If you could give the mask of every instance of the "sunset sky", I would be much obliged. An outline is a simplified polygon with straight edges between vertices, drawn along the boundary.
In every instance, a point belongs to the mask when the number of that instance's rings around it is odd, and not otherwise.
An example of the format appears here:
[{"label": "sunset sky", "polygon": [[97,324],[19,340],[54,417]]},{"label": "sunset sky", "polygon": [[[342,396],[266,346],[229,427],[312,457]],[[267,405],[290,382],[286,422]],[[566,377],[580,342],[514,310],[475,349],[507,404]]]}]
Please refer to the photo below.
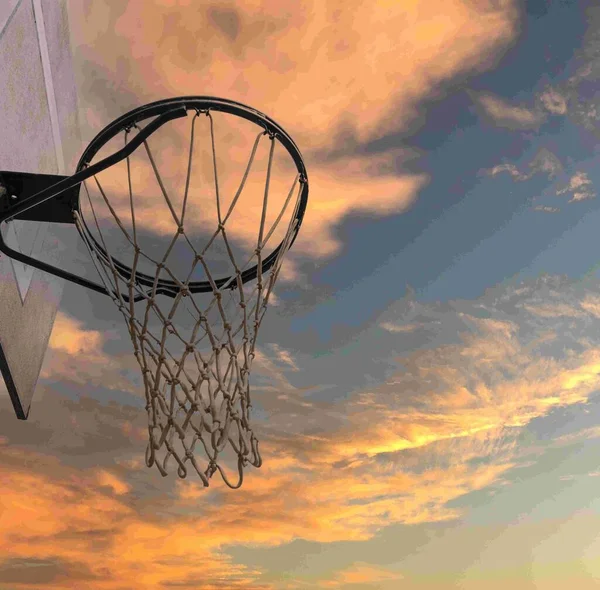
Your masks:
[{"label": "sunset sky", "polygon": [[[138,105],[173,96],[208,95],[240,101],[269,115],[289,132],[303,153],[310,181],[309,205],[300,233],[287,258],[259,336],[252,376],[252,425],[261,445],[262,468],[248,467],[242,488],[232,491],[215,475],[208,489],[193,475],[182,481],[174,470],[167,478],[143,463],[148,435],[143,386],[125,323],[110,299],[70,283],[65,289],[28,421],[17,421],[3,383],[0,387],[0,590],[50,589],[357,590],[593,590],[600,579],[600,258],[597,156],[600,133],[600,8],[594,0],[212,0],[68,0],[83,149],[104,126]],[[251,214],[231,230],[243,245],[256,220]],[[143,220],[160,241],[160,214],[149,206]],[[222,156],[235,160],[243,151],[238,142]],[[75,263],[85,267],[87,253],[80,242]]]}]

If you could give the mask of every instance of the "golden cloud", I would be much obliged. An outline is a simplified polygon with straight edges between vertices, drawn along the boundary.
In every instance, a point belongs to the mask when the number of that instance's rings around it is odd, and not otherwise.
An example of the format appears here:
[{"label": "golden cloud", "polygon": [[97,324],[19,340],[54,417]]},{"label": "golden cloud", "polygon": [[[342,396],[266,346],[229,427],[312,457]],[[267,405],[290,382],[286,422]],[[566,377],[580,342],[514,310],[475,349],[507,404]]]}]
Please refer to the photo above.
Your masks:
[{"label": "golden cloud", "polygon": [[[216,552],[216,546],[201,521],[194,518],[175,521],[141,519],[132,507],[122,501],[129,487],[116,476],[107,472],[81,473],[39,456],[35,461],[39,468],[34,472],[0,464],[0,477],[3,484],[0,544],[5,559],[38,560],[43,559],[77,566],[77,570],[86,572],[85,588],[106,590],[127,587],[156,588],[165,583],[178,583],[178,587],[215,589],[214,580],[226,581],[228,588],[265,589],[270,587],[255,583],[259,572],[231,563],[230,559]],[[48,588],[63,588],[69,583],[68,569],[62,575],[44,585]],[[27,461],[35,456],[12,450],[13,458]]]},{"label": "golden cloud", "polygon": [[401,573],[390,569],[362,562],[358,562],[347,568],[339,571],[329,580],[324,580],[319,585],[324,588],[343,588],[350,584],[364,584],[371,585],[376,584],[380,587],[392,587],[392,583],[397,584],[405,578]]},{"label": "golden cloud", "polygon": [[[295,251],[318,259],[336,254],[341,246],[333,230],[347,214],[358,211],[378,215],[398,214],[411,205],[428,178],[404,172],[393,152],[350,157],[356,142],[364,142],[407,129],[421,116],[419,103],[438,94],[452,78],[488,69],[516,37],[520,8],[514,0],[491,3],[450,0],[441,4],[428,0],[374,3],[306,0],[281,8],[280,4],[248,2],[215,6],[188,2],[159,2],[131,3],[110,13],[106,5],[73,6],[74,36],[89,64],[103,63],[103,72],[109,79],[104,88],[95,76],[83,90],[84,99],[98,111],[114,110],[115,99],[129,108],[140,88],[145,96],[210,94],[245,102],[276,118],[292,134],[306,157],[311,185],[310,206]],[[255,241],[260,199],[250,200],[240,217],[229,224],[233,238],[246,248]],[[140,223],[160,235],[168,234],[158,195],[140,207]],[[224,134],[226,153],[219,156],[219,167],[249,154],[249,141],[236,142],[237,124],[233,134]],[[192,227],[215,228],[207,199],[188,220]],[[297,280],[297,271],[288,263],[284,280]],[[124,213],[128,204],[123,195],[116,193],[117,207]],[[388,172],[377,172],[372,164],[380,158]],[[117,96],[109,87],[132,89]],[[165,150],[168,171],[174,160]],[[95,128],[101,124],[94,115],[89,121]]]},{"label": "golden cloud", "polygon": [[[235,564],[221,551],[224,546],[241,543],[258,546],[278,545],[299,538],[320,542],[369,540],[379,530],[393,523],[411,524],[458,519],[462,511],[447,504],[468,493],[502,485],[510,469],[521,461],[517,441],[520,427],[554,407],[583,402],[599,387],[600,350],[594,348],[561,360],[537,356],[535,345],[521,343],[516,323],[504,320],[475,318],[464,313],[463,319],[476,329],[462,333],[462,343],[414,353],[403,359],[406,370],[391,377],[388,384],[349,398],[337,412],[342,422],[321,435],[303,433],[304,421],[294,424],[299,433],[278,428],[279,418],[275,415],[262,427],[265,463],[259,472],[247,476],[243,493],[215,486],[205,491],[194,479],[176,482],[175,497],[149,518],[146,504],[135,499],[127,470],[94,469],[77,473],[42,455],[19,456],[23,452],[4,447],[0,475],[6,486],[2,496],[10,516],[0,532],[0,545],[10,558],[62,558],[90,572],[98,579],[87,587],[115,588],[124,581],[154,587],[167,580],[210,589],[210,581],[226,574],[228,587],[260,588],[260,572]],[[416,378],[428,387],[418,409],[402,403],[406,385]],[[98,553],[92,545],[100,539],[111,549]],[[35,462],[37,470],[28,472],[18,466]],[[87,540],[84,544],[76,533],[86,531]],[[312,406],[306,401],[305,411],[309,416]],[[362,570],[347,575],[368,575]],[[126,469],[140,469],[132,463]]]},{"label": "golden cloud", "polygon": [[58,311],[49,343],[49,351],[40,376],[46,379],[62,379],[84,386],[90,385],[106,387],[141,394],[122,373],[124,368],[138,370],[134,356],[129,354],[120,359],[115,358],[106,354],[103,349],[105,341],[110,335],[85,328],[82,322],[60,311]]}]

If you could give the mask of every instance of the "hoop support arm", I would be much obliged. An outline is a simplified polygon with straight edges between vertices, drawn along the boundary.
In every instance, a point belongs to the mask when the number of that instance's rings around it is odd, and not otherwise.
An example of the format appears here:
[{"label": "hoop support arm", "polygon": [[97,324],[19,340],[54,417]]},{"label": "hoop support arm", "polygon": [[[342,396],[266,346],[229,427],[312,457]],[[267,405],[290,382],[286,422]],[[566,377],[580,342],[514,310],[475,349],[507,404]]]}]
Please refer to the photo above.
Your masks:
[{"label": "hoop support arm", "polygon": [[[97,163],[69,177],[57,175],[49,175],[12,172],[0,172],[0,184],[4,189],[0,199],[0,224],[13,219],[26,220],[41,222],[74,223],[73,211],[77,210],[80,185],[85,180],[128,157],[155,131],[170,120],[187,116],[186,107],[180,106],[161,115],[149,124],[125,147]],[[21,253],[9,247],[0,231],[0,251],[18,261],[108,296],[113,296],[104,286]],[[31,191],[35,191],[33,195],[21,200]],[[145,298],[141,295],[135,301]]]}]

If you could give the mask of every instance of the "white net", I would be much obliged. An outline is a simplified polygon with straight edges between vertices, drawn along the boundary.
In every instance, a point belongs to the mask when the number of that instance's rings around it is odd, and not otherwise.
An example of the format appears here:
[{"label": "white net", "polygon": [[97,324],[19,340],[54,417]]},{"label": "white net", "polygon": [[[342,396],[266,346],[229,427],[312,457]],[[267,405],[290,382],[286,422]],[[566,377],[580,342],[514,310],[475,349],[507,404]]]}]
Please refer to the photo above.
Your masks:
[{"label": "white net", "polygon": [[[167,148],[150,148],[155,133],[125,163],[121,171],[114,167],[85,181],[80,214],[76,214],[76,226],[83,237],[106,288],[126,320],[135,353],[143,375],[149,426],[149,441],[146,454],[147,466],[156,465],[162,475],[167,475],[169,463],[175,463],[179,477],[184,478],[192,467],[206,487],[217,470],[227,485],[235,489],[242,484],[245,465],[261,466],[258,442],[250,425],[250,373],[258,331],[285,255],[298,224],[297,215],[304,178],[283,158],[275,158],[276,135],[253,127],[253,139],[238,140],[227,156],[235,162],[250,144],[250,155],[237,188],[220,182],[214,121],[212,112],[193,110],[187,120],[190,138],[180,190],[169,189],[174,163],[183,157],[172,149],[181,130],[166,130]],[[203,135],[204,143],[196,141],[197,123],[202,114],[209,127]],[[243,282],[243,273],[256,266],[255,280]],[[136,125],[123,131],[124,141],[142,128]],[[148,188],[151,177],[155,180],[154,189],[143,196],[136,186]],[[254,190],[259,181],[250,179],[256,169],[262,182],[262,194]],[[281,176],[295,172],[284,193]],[[266,141],[267,149],[261,164],[258,160],[259,146]],[[228,467],[238,472],[236,483],[227,476]],[[155,154],[166,156],[167,166],[162,168]],[[242,197],[248,187],[252,197],[244,204]],[[235,210],[241,207],[247,212],[235,220]],[[201,292],[193,292],[200,281],[206,286]],[[280,174],[274,174],[274,162],[280,162]],[[248,240],[249,227],[254,227],[254,240]],[[211,171],[211,183],[201,173]]]}]

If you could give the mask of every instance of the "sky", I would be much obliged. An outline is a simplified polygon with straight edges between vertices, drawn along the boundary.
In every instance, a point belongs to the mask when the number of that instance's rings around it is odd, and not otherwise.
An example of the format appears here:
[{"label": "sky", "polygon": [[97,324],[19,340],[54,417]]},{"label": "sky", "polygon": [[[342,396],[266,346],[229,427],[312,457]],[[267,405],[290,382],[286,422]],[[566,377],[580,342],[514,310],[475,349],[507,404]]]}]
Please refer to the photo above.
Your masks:
[{"label": "sky", "polygon": [[[148,433],[143,384],[125,323],[109,298],[69,283],[65,289],[28,421],[16,420],[3,384],[0,388],[0,590],[84,588],[96,589],[393,590],[593,589],[600,578],[600,337],[600,279],[597,260],[598,211],[596,159],[600,109],[595,89],[600,73],[600,8],[592,0],[417,0],[360,2],[333,0],[198,2],[179,0],[73,0],[68,3],[83,148],[106,124],[139,105],[172,96],[210,95],[242,102],[270,115],[294,138],[306,162],[310,188],[308,208],[298,237],[286,259],[260,332],[251,376],[253,429],[260,442],[263,466],[247,468],[241,489],[230,490],[217,475],[206,489],[198,477],[178,478],[175,469],[166,477],[144,463]],[[149,201],[140,220],[154,244],[165,240],[159,201]],[[226,131],[218,164],[247,160],[250,144]],[[231,230],[236,245],[247,246],[260,214],[254,206]],[[73,264],[94,276],[81,243]],[[192,223],[208,223],[200,207]],[[165,160],[180,156],[177,140]]]}]

